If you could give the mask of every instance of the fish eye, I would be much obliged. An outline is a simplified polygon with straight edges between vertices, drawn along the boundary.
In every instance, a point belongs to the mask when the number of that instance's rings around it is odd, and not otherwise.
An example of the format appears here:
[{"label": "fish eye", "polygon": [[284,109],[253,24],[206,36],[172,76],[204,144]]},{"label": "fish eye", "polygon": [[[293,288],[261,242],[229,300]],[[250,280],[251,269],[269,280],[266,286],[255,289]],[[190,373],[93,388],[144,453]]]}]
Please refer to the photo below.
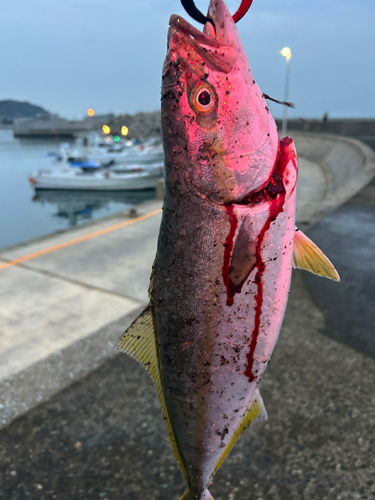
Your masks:
[{"label": "fish eye", "polygon": [[198,102],[203,106],[207,106],[209,105],[211,101],[211,97],[209,92],[205,89],[203,89],[198,93],[197,98]]},{"label": "fish eye", "polygon": [[216,95],[214,90],[209,84],[205,83],[200,83],[194,90],[191,95],[190,104],[193,110],[197,113],[205,113],[210,112],[213,108],[215,104],[216,100]]}]

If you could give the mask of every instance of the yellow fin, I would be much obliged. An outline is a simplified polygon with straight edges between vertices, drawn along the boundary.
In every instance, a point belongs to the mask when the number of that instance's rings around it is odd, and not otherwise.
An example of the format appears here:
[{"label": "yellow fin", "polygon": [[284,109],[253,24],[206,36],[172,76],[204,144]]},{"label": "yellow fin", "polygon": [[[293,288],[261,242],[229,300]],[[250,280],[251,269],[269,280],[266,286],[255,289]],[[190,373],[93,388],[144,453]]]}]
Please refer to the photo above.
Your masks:
[{"label": "yellow fin", "polygon": [[267,420],[267,412],[264,405],[263,400],[258,389],[256,389],[254,397],[248,409],[247,409],[241,422],[231,439],[228,443],[216,465],[213,475],[214,475],[223,462],[226,457],[231,450],[236,441],[240,435],[250,424],[252,422],[256,420]]},{"label": "yellow fin", "polygon": [[130,326],[120,338],[116,346],[117,349],[126,353],[144,365],[151,375],[159,398],[168,436],[176,459],[187,481],[187,474],[175,437],[169,415],[164,395],[161,378],[156,340],[155,335],[153,315],[151,306],[148,306]]},{"label": "yellow fin", "polygon": [[338,281],[340,281],[339,275],[335,268],[328,258],[323,253],[303,232],[296,228],[294,239],[293,258],[293,267],[303,269],[317,275]]}]

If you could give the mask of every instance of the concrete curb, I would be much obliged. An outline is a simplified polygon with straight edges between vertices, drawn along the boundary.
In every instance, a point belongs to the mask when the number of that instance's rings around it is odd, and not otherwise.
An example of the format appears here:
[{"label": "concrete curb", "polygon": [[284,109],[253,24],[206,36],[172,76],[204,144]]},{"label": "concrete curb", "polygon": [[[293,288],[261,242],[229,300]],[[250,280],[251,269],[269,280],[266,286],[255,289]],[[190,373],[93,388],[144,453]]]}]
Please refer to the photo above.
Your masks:
[{"label": "concrete curb", "polygon": [[90,335],[71,344],[66,348],[56,352],[50,356],[0,383],[0,407],[1,413],[0,428],[4,427],[21,415],[88,374],[99,367],[105,360],[114,357],[119,354],[114,348],[119,336],[119,332],[124,331],[145,307],[141,306],[114,322],[109,324]]}]

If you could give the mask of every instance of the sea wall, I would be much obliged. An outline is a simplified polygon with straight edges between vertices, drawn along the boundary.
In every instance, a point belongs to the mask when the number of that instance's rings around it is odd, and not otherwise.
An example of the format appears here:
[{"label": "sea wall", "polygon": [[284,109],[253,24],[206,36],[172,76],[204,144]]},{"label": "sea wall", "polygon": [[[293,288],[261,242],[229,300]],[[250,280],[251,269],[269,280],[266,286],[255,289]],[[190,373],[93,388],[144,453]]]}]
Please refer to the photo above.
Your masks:
[{"label": "sea wall", "polygon": [[[328,117],[327,121],[316,119],[292,119],[288,120],[288,129],[292,131],[298,131],[333,134],[356,137],[357,136],[375,136],[375,119],[329,119]],[[281,120],[276,118],[276,123],[281,131]]]},{"label": "sea wall", "polygon": [[352,197],[366,185],[371,180],[375,173],[375,153],[369,146],[357,140],[346,137],[326,134],[303,133],[293,131],[290,132],[295,142],[298,156],[304,158],[317,164],[322,168],[326,177],[327,195],[321,205],[321,208],[314,218],[318,220],[323,216]]}]

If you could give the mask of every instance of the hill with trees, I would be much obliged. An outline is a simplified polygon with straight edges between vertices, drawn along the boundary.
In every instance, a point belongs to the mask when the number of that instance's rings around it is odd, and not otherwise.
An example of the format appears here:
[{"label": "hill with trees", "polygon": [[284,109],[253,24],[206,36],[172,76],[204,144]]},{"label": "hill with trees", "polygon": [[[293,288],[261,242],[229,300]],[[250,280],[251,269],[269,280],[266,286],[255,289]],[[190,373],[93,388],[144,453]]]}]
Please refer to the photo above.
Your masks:
[{"label": "hill with trees", "polygon": [[46,110],[40,106],[35,105],[25,101],[7,100],[0,100],[0,119],[12,122],[14,119],[21,118],[33,118],[41,115],[48,116],[51,114]]}]

